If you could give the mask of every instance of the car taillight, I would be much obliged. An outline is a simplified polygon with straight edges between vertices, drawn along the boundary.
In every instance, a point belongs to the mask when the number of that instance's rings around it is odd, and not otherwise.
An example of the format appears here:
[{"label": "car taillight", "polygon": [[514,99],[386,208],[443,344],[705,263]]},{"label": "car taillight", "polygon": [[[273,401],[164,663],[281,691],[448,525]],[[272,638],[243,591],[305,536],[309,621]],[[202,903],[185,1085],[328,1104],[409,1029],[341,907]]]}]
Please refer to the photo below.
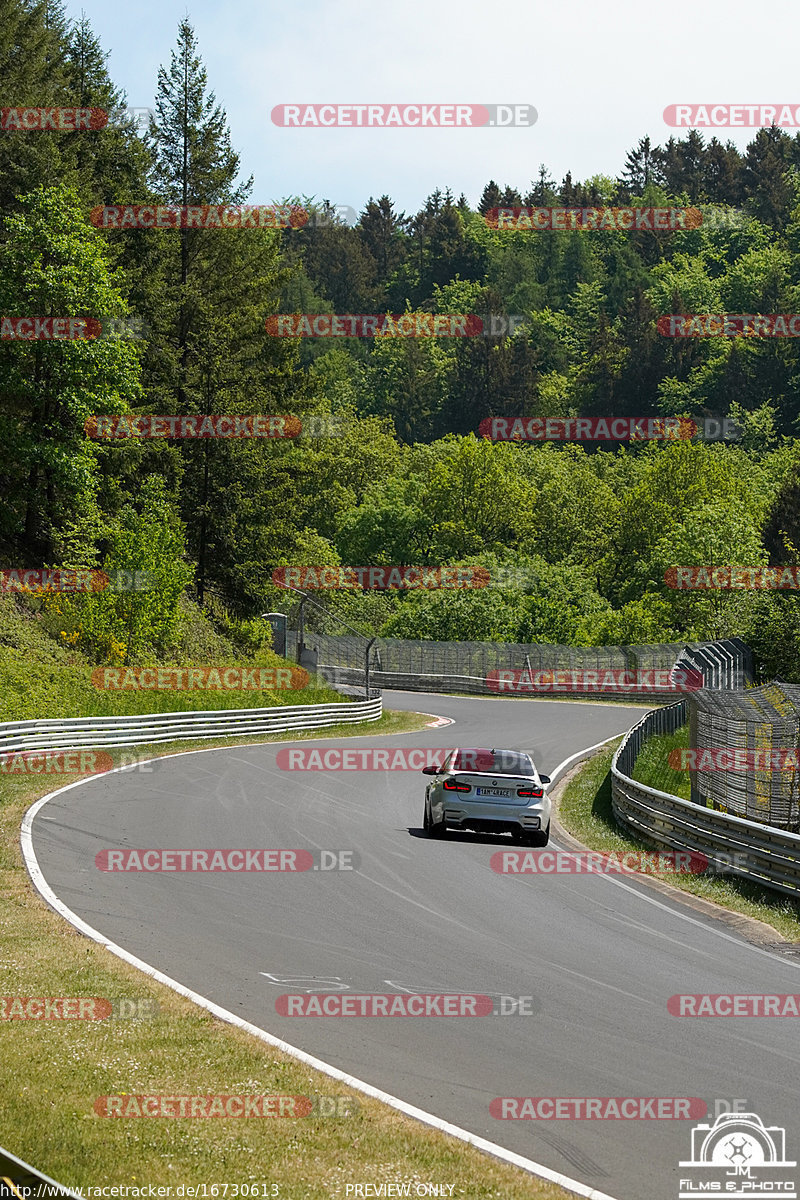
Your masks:
[{"label": "car taillight", "polygon": [[525,798],[541,798],[543,795],[543,790],[539,788],[522,788],[517,790],[517,796]]},{"label": "car taillight", "polygon": [[470,785],[451,779],[446,779],[443,783],[443,788],[448,791],[465,792],[470,792],[471,788]]}]

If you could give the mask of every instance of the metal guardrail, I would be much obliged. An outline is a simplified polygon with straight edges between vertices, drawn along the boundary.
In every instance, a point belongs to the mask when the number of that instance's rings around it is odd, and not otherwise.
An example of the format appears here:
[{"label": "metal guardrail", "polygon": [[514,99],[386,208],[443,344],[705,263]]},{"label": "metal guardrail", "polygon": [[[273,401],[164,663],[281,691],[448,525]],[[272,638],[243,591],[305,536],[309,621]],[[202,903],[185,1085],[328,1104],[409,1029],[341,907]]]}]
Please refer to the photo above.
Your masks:
[{"label": "metal guardrail", "polygon": [[681,702],[649,713],[628,733],[613,758],[611,769],[612,806],[616,821],[643,841],[671,849],[695,851],[705,855],[719,872],[744,878],[797,898],[800,894],[800,836],[769,826],[715,811],[638,783],[630,775],[643,744],[653,734],[675,732],[687,720],[687,702]]},{"label": "metal guardrail", "polygon": [[236,737],[298,729],[310,729],[378,720],[382,714],[382,699],[379,694],[372,698],[356,702],[246,709],[20,721],[0,724],[0,754],[29,752],[50,749],[69,750],[100,746],[121,746],[211,737]]},{"label": "metal guardrail", "polygon": [[54,1200],[82,1200],[80,1194],[58,1183],[49,1176],[34,1168],[0,1146],[0,1183],[4,1183],[6,1187],[0,1187],[0,1195],[23,1197],[48,1197]]},{"label": "metal guardrail", "polygon": [[[573,690],[563,686],[554,691],[526,689],[523,684],[518,691],[489,686],[483,677],[460,675],[419,674],[378,671],[370,671],[370,684],[380,689],[470,695],[500,698],[536,696],[541,699],[555,697],[580,699],[601,698],[636,704],[667,702],[675,695],[675,691],[609,689],[604,692],[584,688]],[[346,685],[363,687],[364,670],[333,665],[317,665],[316,673],[332,686],[339,688]]]}]

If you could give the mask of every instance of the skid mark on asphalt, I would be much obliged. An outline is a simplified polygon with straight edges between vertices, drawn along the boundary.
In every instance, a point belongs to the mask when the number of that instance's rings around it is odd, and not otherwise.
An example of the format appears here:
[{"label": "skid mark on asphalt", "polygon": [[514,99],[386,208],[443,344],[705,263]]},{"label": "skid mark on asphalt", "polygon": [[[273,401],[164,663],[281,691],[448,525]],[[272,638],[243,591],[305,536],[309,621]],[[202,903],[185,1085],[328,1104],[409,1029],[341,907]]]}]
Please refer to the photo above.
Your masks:
[{"label": "skid mark on asphalt", "polygon": [[584,1175],[590,1175],[605,1179],[610,1178],[609,1173],[605,1170],[593,1159],[573,1143],[564,1137],[543,1128],[541,1124],[537,1124],[536,1135],[555,1150],[569,1163]]}]

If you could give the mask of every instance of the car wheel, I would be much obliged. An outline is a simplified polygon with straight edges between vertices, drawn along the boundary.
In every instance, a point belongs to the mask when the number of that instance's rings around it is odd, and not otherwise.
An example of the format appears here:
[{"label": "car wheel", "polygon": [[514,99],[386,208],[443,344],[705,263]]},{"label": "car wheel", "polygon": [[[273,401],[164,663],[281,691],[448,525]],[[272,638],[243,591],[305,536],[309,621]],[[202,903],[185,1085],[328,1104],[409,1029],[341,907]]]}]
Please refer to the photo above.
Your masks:
[{"label": "car wheel", "polygon": [[445,821],[435,822],[433,820],[428,803],[426,802],[424,818],[424,827],[429,837],[434,838],[441,838],[445,835],[446,827]]},{"label": "car wheel", "polygon": [[523,835],[523,844],[533,847],[544,847],[549,843],[550,825],[548,822],[548,826],[543,830],[526,830]]},{"label": "car wheel", "polygon": [[423,824],[423,830],[428,834],[430,830],[430,822],[428,802],[427,797],[424,805]]}]

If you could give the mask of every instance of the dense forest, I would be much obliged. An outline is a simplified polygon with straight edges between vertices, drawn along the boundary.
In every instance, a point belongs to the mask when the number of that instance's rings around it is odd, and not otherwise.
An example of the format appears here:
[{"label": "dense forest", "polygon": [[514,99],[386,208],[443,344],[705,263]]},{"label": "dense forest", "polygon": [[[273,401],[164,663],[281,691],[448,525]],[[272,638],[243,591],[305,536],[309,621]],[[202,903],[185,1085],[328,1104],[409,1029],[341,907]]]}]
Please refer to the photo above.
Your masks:
[{"label": "dense forest", "polygon": [[[103,336],[79,339],[0,339],[0,566],[146,569],[149,590],[40,598],[61,636],[99,662],[121,662],[170,651],[183,600],[250,621],[266,608],[289,610],[272,572],[283,565],[480,565],[489,585],[473,590],[318,591],[324,606],[370,635],[580,644],[658,642],[740,635],[754,647],[767,674],[800,682],[800,624],[795,591],[676,591],[663,578],[670,567],[689,564],[797,564],[800,541],[800,347],[794,337],[664,337],[656,324],[665,313],[800,313],[800,136],[761,128],[745,151],[694,132],[656,146],[643,137],[614,175],[557,182],[533,163],[529,182],[489,182],[474,203],[443,186],[412,215],[398,211],[389,195],[366,198],[354,224],[338,217],[339,198],[255,194],[188,19],[157,77],[148,128],[132,118],[76,132],[14,129],[5,122],[0,138],[0,317],[80,318],[102,322]],[[107,72],[106,54],[86,19],[71,23],[59,3],[0,0],[1,106],[121,110],[127,102]],[[495,442],[481,435],[490,417],[693,417],[700,436],[634,442]],[[129,414],[292,414],[306,424],[306,433],[285,438],[93,438],[85,431],[92,415]],[[505,206],[606,206],[699,207],[703,223],[682,229],[516,231],[492,227],[491,210]],[[276,314],[404,314],[480,314],[485,333],[468,337],[274,337],[266,322]],[[310,217],[282,228],[101,228],[91,214],[103,205],[294,205]],[[704,417],[733,420],[741,436],[722,443],[701,436]]]}]

